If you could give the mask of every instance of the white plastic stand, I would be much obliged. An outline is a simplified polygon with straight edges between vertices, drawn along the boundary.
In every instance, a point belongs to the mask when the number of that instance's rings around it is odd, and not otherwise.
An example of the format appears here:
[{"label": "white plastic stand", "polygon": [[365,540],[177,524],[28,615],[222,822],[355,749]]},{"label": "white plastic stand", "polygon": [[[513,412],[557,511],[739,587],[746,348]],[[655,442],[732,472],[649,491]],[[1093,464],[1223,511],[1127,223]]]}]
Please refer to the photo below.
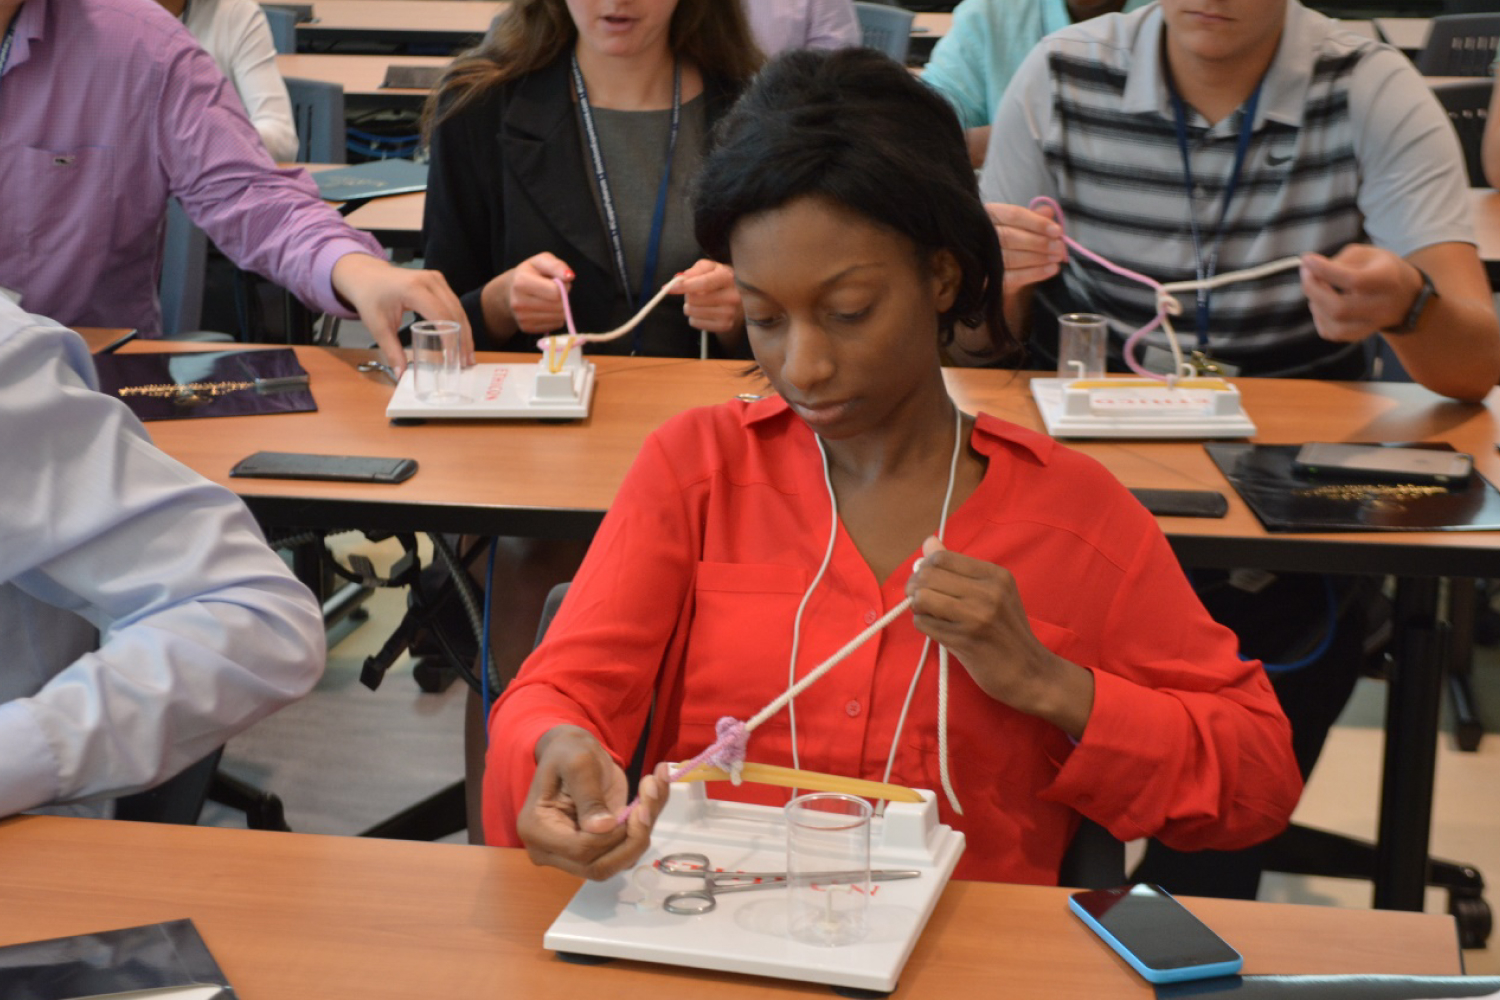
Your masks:
[{"label": "white plastic stand", "polygon": [[400,380],[386,408],[387,418],[530,419],[584,419],[589,414],[596,377],[595,366],[585,358],[581,350],[575,348],[558,373],[549,372],[545,361],[529,364],[477,364],[462,372],[462,392],[468,397],[465,402],[435,403],[418,399],[413,388],[413,370],[409,367]]},{"label": "white plastic stand", "polygon": [[867,913],[868,932],[858,944],[822,947],[793,940],[787,933],[787,896],[783,888],[719,895],[714,911],[685,917],[662,910],[660,901],[673,892],[701,887],[699,880],[663,875],[651,866],[663,856],[677,852],[698,852],[726,871],[784,871],[786,867],[786,828],[781,809],[708,799],[703,783],[676,784],[654,830],[651,848],[635,869],[603,882],[586,882],[543,937],[546,948],[568,953],[628,959],[882,991],[894,990],[898,977],[965,847],[964,835],[938,822],[935,795],[923,790],[923,803],[889,803],[884,816],[871,821],[871,868],[921,870],[919,879],[874,883]]},{"label": "white plastic stand", "polygon": [[1083,380],[1044,378],[1031,380],[1031,390],[1049,435],[1061,438],[1115,438],[1190,439],[1250,437],[1257,429],[1244,410],[1238,388],[1222,378],[1201,378],[1182,379],[1175,387],[1151,379],[1111,378]]}]

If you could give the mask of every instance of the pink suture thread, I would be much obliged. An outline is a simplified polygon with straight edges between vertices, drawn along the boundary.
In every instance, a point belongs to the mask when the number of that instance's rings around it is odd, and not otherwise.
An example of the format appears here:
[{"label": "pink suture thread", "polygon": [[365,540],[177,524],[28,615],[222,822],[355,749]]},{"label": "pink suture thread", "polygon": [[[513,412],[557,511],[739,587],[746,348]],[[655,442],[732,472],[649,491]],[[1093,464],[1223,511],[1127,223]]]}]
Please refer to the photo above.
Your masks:
[{"label": "pink suture thread", "polygon": [[1124,343],[1123,356],[1126,363],[1136,375],[1161,381],[1167,381],[1169,377],[1146,370],[1135,359],[1136,347],[1141,338],[1161,324],[1165,318],[1169,297],[1161,283],[1149,277],[1114,263],[1083,246],[1067,234],[1064,214],[1059,204],[1049,196],[1039,196],[1032,199],[1028,207],[1033,211],[1044,205],[1052,208],[1058,226],[1063,229],[1063,240],[1067,246],[1113,273],[1150,287],[1156,294],[1157,311],[1154,319],[1131,334]]},{"label": "pink suture thread", "polygon": [[[746,755],[749,733],[746,724],[732,717],[721,717],[716,724],[717,740],[698,755],[669,771],[668,784],[676,782],[699,766],[705,764],[720,767],[733,776],[737,775]],[[617,817],[617,825],[623,825],[639,803],[639,796],[628,804]]]},{"label": "pink suture thread", "polygon": [[578,338],[575,322],[571,313],[568,288],[563,279],[554,277],[552,281],[556,284],[560,293],[566,324],[569,336],[560,358],[554,362],[555,348],[555,341],[548,339],[546,348],[548,368],[550,372],[555,373],[561,370]]}]

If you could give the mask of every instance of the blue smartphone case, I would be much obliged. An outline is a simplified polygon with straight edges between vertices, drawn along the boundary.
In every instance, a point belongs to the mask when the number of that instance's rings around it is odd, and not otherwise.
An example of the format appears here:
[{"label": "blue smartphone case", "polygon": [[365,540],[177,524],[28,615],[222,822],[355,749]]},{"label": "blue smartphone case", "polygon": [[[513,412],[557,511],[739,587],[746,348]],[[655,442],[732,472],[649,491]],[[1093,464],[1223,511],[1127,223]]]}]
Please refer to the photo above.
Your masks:
[{"label": "blue smartphone case", "polygon": [[1148,966],[1070,897],[1069,908],[1089,927],[1147,981],[1153,983],[1171,983],[1237,974],[1243,966],[1243,958],[1237,954],[1234,959],[1208,964],[1167,969],[1159,969]]}]

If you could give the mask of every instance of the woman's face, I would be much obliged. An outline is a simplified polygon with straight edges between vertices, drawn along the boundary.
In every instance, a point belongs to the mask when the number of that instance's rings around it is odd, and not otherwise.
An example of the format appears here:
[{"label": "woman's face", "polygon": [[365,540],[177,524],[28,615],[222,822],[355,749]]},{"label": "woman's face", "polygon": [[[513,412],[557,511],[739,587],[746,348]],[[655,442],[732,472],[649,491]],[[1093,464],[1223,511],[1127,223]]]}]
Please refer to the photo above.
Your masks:
[{"label": "woman's face", "polygon": [[743,299],[749,337],[756,361],[775,389],[816,433],[829,440],[845,439],[877,429],[906,401],[932,387],[938,366],[938,314],[952,306],[959,282],[959,268],[950,253],[940,253],[925,267],[910,240],[826,199],[808,197],[738,221],[730,240],[737,284]]},{"label": "woman's face", "polygon": [[615,56],[634,56],[668,44],[670,23],[679,0],[566,0],[566,5],[578,31],[580,44],[602,55]]}]

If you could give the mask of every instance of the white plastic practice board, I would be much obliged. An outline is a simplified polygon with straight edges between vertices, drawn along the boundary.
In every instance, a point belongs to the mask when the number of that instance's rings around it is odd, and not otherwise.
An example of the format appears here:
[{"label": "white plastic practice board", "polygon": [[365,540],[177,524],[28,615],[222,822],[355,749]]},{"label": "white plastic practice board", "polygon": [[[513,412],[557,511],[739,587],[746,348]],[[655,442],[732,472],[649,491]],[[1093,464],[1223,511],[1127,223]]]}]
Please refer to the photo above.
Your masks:
[{"label": "white plastic practice board", "polygon": [[686,917],[664,911],[659,902],[672,892],[701,887],[699,880],[662,875],[652,864],[676,851],[704,853],[715,867],[730,871],[784,871],[786,867],[786,829],[782,809],[709,799],[701,782],[674,786],[654,829],[651,848],[635,868],[604,882],[586,882],[544,935],[544,947],[563,952],[628,959],[891,992],[964,848],[964,834],[938,822],[934,793],[923,791],[923,803],[889,803],[884,816],[871,821],[871,869],[917,869],[923,873],[918,879],[874,883],[867,913],[866,939],[851,945],[821,946],[798,942],[787,935],[787,897],[784,888],[719,895],[715,911]]},{"label": "white plastic practice board", "polygon": [[1085,380],[1042,378],[1031,381],[1031,390],[1049,435],[1061,438],[1161,438],[1182,439],[1235,438],[1253,436],[1257,429],[1243,409],[1240,393],[1232,383],[1218,378],[1190,378],[1173,388],[1164,383],[1141,378],[1108,378]]},{"label": "white plastic practice board", "polygon": [[452,403],[432,403],[417,398],[413,384],[414,370],[410,365],[400,378],[386,409],[387,418],[520,419],[582,419],[588,417],[596,378],[596,366],[575,356],[555,375],[548,372],[542,364],[476,364],[461,372],[462,390],[468,401]]}]

